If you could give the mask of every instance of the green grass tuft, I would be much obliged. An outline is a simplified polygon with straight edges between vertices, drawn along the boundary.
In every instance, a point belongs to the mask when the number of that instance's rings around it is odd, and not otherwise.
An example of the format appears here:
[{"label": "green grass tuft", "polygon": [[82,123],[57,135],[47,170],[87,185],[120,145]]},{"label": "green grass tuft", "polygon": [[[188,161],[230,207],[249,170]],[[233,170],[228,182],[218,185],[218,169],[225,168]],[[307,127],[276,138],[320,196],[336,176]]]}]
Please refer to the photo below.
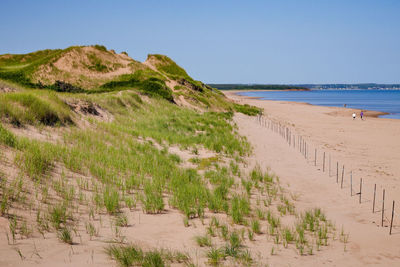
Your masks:
[{"label": "green grass tuft", "polygon": [[144,189],[144,194],[142,197],[142,201],[144,208],[145,212],[150,213],[161,213],[164,208],[164,203],[162,195],[162,187],[158,184],[149,182],[145,184]]},{"label": "green grass tuft", "polygon": [[73,243],[71,231],[67,228],[66,227],[61,229],[58,232],[58,238],[63,242],[67,244],[72,245]]},{"label": "green grass tuft", "polygon": [[188,256],[184,253],[176,252],[165,250],[156,250],[144,251],[139,247],[135,245],[111,245],[105,248],[105,252],[121,266],[126,267],[136,266],[153,267],[162,267],[167,265],[167,263],[176,263],[185,264],[191,266],[190,260]]},{"label": "green grass tuft", "polygon": [[113,214],[119,212],[120,208],[120,202],[119,191],[114,188],[110,186],[107,186],[104,191],[103,195],[104,205],[105,206],[108,213]]},{"label": "green grass tuft", "polygon": [[16,137],[9,131],[6,129],[0,124],[0,144],[3,144],[10,147],[15,147],[17,143]]},{"label": "green grass tuft", "polygon": [[209,264],[213,266],[219,266],[221,262],[225,259],[225,251],[220,248],[215,248],[211,247],[207,253],[208,261]]},{"label": "green grass tuft", "polygon": [[254,116],[262,114],[262,109],[254,106],[249,106],[251,105],[245,104],[243,105],[234,103],[233,106],[235,111],[238,112],[245,114],[245,115]]},{"label": "green grass tuft", "polygon": [[211,247],[212,245],[210,236],[206,235],[202,236],[196,236],[195,239],[196,243],[201,247]]},{"label": "green grass tuft", "polygon": [[241,224],[243,224],[245,220],[245,216],[248,216],[250,213],[250,205],[249,201],[246,197],[237,195],[235,195],[232,200],[231,203],[231,207],[230,214],[232,218],[234,223]]},{"label": "green grass tuft", "polygon": [[261,227],[259,221],[257,219],[253,219],[251,222],[251,228],[253,232],[257,234],[261,234]]}]

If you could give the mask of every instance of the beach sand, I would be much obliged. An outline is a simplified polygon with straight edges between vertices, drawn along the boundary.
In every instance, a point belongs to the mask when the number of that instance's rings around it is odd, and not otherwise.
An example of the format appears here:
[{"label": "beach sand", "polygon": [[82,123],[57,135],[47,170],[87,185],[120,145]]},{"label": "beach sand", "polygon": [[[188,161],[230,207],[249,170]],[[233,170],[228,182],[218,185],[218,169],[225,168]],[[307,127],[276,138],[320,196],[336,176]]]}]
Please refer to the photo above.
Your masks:
[{"label": "beach sand", "polygon": [[[255,119],[239,114],[234,117],[241,134],[246,136],[254,148],[253,165],[257,162],[266,168],[268,167],[279,176],[281,181],[289,186],[289,190],[300,196],[295,206],[300,208],[321,207],[336,224],[340,231],[341,227],[350,235],[349,242],[340,253],[335,248],[328,257],[316,255],[314,259],[308,261],[301,257],[295,261],[288,259],[271,258],[271,264],[282,260],[295,266],[304,266],[312,263],[316,266],[400,266],[400,133],[400,120],[377,118],[378,112],[364,111],[365,117],[363,121],[359,117],[360,111],[344,108],[315,106],[303,103],[259,100],[237,95],[237,91],[225,91],[225,95],[241,104],[245,103],[263,108],[265,121],[272,121],[290,128],[296,140],[296,147],[290,146],[280,135],[261,125]],[[308,160],[298,150],[298,136],[302,136],[308,146]],[[393,234],[389,236],[389,229],[393,199],[399,204],[394,218]],[[385,204],[384,227],[381,227],[382,189],[386,189]],[[372,213],[374,185],[376,183],[376,204],[375,213]],[[363,178],[362,193],[362,203],[359,205],[359,190],[360,178]],[[353,196],[350,195],[350,171],[352,171],[353,183]],[[323,152],[326,156],[326,172],[322,171]],[[343,189],[340,188],[343,164],[345,167]],[[339,166],[339,184],[336,183],[336,167],[337,161]],[[314,166],[314,150],[317,149],[317,166]],[[358,116],[354,121],[350,115],[355,111]],[[331,172],[329,176],[329,157],[331,161]]]}]

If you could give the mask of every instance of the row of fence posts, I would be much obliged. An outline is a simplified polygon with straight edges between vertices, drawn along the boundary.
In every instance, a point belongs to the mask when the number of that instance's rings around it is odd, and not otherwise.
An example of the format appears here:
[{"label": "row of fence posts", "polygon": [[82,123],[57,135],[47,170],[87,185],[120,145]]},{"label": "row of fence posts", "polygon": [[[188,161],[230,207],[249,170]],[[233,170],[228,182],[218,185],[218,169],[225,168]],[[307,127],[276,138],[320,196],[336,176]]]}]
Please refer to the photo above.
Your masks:
[{"label": "row of fence posts", "polygon": [[[295,134],[292,134],[292,130],[288,127],[279,123],[273,122],[272,120],[268,119],[261,115],[260,114],[257,118],[259,124],[267,128],[273,132],[277,133],[283,138],[284,138],[288,145],[299,151],[305,159],[309,160],[309,150],[307,142],[301,135],[296,136]],[[382,228],[384,224],[385,196],[385,189],[383,189],[382,194],[381,224]],[[390,221],[389,234],[392,235],[392,231],[394,216],[395,202],[393,199],[391,217]],[[362,191],[363,181],[360,177],[359,192],[354,195],[359,195],[359,202],[361,205],[362,199]],[[342,165],[340,184],[340,188],[343,189],[344,175],[346,166]],[[376,191],[376,183],[374,186],[373,200],[372,207],[372,213],[375,213]],[[350,171],[350,193],[351,197],[353,196],[353,171]],[[339,184],[339,163],[337,160],[336,169],[336,183]],[[325,172],[326,152],[323,152],[322,165],[322,171]],[[314,153],[314,166],[317,166],[317,148],[315,148]],[[331,157],[329,154],[329,172],[328,176],[331,177]]]}]

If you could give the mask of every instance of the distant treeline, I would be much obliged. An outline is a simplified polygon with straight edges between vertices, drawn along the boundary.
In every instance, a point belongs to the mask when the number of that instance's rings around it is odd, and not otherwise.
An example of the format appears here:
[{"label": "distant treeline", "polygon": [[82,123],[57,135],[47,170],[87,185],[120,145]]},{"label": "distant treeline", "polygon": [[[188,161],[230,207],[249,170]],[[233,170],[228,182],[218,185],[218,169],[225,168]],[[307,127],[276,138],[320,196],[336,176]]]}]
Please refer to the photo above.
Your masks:
[{"label": "distant treeline", "polygon": [[217,89],[222,90],[301,90],[324,89],[400,89],[400,84],[388,84],[366,83],[359,84],[295,84],[291,85],[275,84],[207,84],[210,86]]},{"label": "distant treeline", "polygon": [[220,90],[308,90],[308,88],[303,86],[291,85],[284,85],[280,84],[276,85],[272,84],[207,84],[210,86],[214,88],[216,88]]},{"label": "distant treeline", "polygon": [[303,86],[312,89],[400,89],[400,84],[387,84],[367,83],[363,83],[359,84],[301,84],[297,86]]}]

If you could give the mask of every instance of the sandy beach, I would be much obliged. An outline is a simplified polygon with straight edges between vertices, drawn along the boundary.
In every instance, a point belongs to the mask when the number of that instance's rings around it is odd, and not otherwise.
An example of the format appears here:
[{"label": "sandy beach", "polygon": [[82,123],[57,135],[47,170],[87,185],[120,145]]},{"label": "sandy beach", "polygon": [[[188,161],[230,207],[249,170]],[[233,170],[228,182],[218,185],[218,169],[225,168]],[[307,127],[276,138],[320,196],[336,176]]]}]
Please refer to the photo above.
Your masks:
[{"label": "sandy beach", "polygon": [[[279,134],[268,129],[268,125],[262,125],[258,122],[243,115],[236,115],[235,120],[241,134],[246,136],[254,148],[254,158],[250,159],[253,163],[258,162],[265,168],[270,167],[290,189],[300,196],[296,205],[304,208],[317,205],[323,209],[336,224],[350,234],[350,240],[346,251],[330,253],[329,259],[317,256],[313,262],[319,266],[323,265],[336,266],[400,266],[400,208],[395,209],[393,228],[393,234],[389,236],[389,227],[393,200],[400,204],[400,152],[400,120],[376,118],[379,113],[366,111],[364,121],[358,117],[354,121],[351,116],[354,111],[359,115],[359,110],[331,107],[315,106],[303,103],[258,100],[236,95],[237,91],[224,91],[226,96],[242,104],[248,104],[264,108],[263,122],[273,122],[288,127],[296,140],[300,136],[307,142],[309,154],[307,159],[300,153],[297,146],[290,145]],[[342,189],[336,182],[336,172],[337,164],[339,165],[339,178],[344,164],[344,180]],[[384,227],[381,226],[383,189],[385,189]],[[376,183],[376,202],[375,213],[372,212],[374,187]],[[360,178],[363,179],[361,204],[359,204],[359,191]],[[350,178],[352,172],[353,196],[350,195]],[[325,173],[322,164],[324,151],[326,159]],[[315,149],[317,149],[317,165],[314,158]],[[329,157],[332,163],[329,169]]]}]

